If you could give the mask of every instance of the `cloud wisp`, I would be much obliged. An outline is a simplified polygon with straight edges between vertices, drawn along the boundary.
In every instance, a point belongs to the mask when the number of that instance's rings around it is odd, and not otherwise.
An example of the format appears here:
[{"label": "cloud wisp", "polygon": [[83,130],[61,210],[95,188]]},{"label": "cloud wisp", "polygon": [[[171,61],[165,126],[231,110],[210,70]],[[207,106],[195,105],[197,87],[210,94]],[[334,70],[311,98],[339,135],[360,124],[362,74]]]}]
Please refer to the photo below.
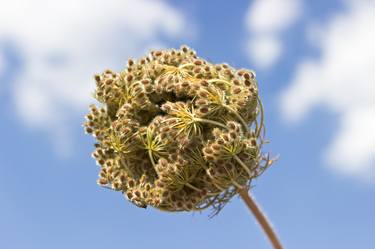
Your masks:
[{"label": "cloud wisp", "polygon": [[252,62],[260,69],[270,69],[279,59],[283,52],[283,46],[281,38],[281,33],[291,27],[299,18],[302,12],[302,4],[300,0],[286,0],[282,1],[278,0],[255,0],[250,6],[246,15],[246,25],[249,35],[246,45],[247,54]]},{"label": "cloud wisp", "polygon": [[5,70],[6,65],[4,56],[0,51],[0,77],[2,76]]},{"label": "cloud wisp", "polygon": [[132,1],[126,0],[93,1],[89,0],[76,1],[72,0],[62,1],[34,0],[36,1],[22,0],[18,1],[6,1],[0,9],[0,39],[6,39],[16,48],[24,63],[12,87],[12,92],[16,112],[21,120],[31,127],[41,129],[54,136],[54,140],[58,141],[59,151],[68,151],[70,139],[67,135],[73,127],[69,126],[69,120],[74,113],[82,112],[90,101],[94,85],[92,75],[107,68],[119,69],[126,64],[126,59],[130,56],[136,56],[142,54],[150,48],[158,48],[163,47],[163,36],[171,39],[184,36],[186,20],[182,13],[162,0],[153,1],[147,0]]},{"label": "cloud wisp", "polygon": [[375,22],[375,1],[347,1],[347,8],[344,12],[333,15],[328,22],[321,26],[315,26],[307,31],[309,36],[314,38],[312,42],[318,46],[321,52],[320,59],[313,59],[307,58],[299,63],[296,69],[290,85],[281,96],[281,108],[288,120],[296,122],[302,120],[314,106],[324,106],[333,112],[339,114],[339,124],[331,142],[325,150],[324,158],[331,167],[341,173],[367,180],[374,180],[375,173],[375,76],[373,68],[375,64],[375,30],[372,26]]}]

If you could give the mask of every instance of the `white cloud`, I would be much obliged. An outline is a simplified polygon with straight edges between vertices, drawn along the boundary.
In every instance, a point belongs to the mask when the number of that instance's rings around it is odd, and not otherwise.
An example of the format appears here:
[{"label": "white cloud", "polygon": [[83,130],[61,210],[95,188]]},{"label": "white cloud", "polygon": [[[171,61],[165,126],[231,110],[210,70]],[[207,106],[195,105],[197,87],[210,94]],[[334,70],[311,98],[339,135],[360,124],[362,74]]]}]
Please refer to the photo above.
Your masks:
[{"label": "white cloud", "polygon": [[246,17],[246,22],[249,29],[255,32],[263,33],[264,32],[268,33],[271,32],[278,32],[282,31],[286,29],[294,23],[300,15],[301,11],[300,1],[292,0],[255,0],[250,7]]},{"label": "white cloud", "polygon": [[334,168],[345,174],[359,176],[369,179],[375,172],[375,76],[374,72],[375,58],[375,30],[372,26],[375,22],[375,1],[353,1],[348,3],[348,10],[333,17],[317,31],[317,26],[313,26],[313,30],[308,35],[319,34],[319,37],[314,37],[312,41],[316,41],[321,50],[321,56],[318,60],[308,59],[299,63],[290,86],[281,96],[281,107],[288,120],[299,121],[314,107],[318,105],[323,106],[340,115],[340,122],[339,127],[334,136],[333,140],[326,150],[325,160]]},{"label": "white cloud", "polygon": [[259,35],[261,36],[256,36],[248,42],[248,49],[247,51],[249,55],[257,64],[261,68],[267,68],[271,66],[280,56],[282,51],[282,45],[279,39],[273,36],[267,36]]},{"label": "white cloud", "polygon": [[279,59],[282,54],[282,42],[280,37],[281,33],[293,25],[299,18],[302,12],[302,4],[300,0],[254,0],[250,6],[246,16],[246,24],[249,34],[247,49],[248,54],[251,61],[256,64],[256,66],[262,69],[267,69],[274,65]]},{"label": "white cloud", "polygon": [[375,162],[375,134],[374,130],[375,124],[375,105],[371,107],[358,107],[361,109],[348,111],[342,118],[340,125],[334,140],[329,147],[327,152],[325,155],[326,159],[334,169],[347,174],[363,177],[367,179],[370,179],[374,177],[374,165],[369,162]]},{"label": "white cloud", "polygon": [[[0,38],[11,42],[20,52],[24,60],[23,71],[20,72],[13,90],[15,105],[20,118],[32,127],[48,130],[53,137],[57,133],[66,134],[69,129],[69,117],[71,113],[78,113],[87,108],[88,103],[92,101],[91,94],[95,85],[92,79],[93,74],[100,72],[107,68],[120,69],[125,65],[129,56],[138,56],[145,52],[154,45],[162,46],[163,40],[159,37],[164,36],[171,38],[186,37],[186,21],[184,15],[164,1],[139,0],[135,1],[129,0],[82,0],[78,1],[72,0],[59,1],[39,0],[30,1],[26,0],[2,1],[0,12]],[[59,141],[60,144],[67,144],[68,141]]]}]

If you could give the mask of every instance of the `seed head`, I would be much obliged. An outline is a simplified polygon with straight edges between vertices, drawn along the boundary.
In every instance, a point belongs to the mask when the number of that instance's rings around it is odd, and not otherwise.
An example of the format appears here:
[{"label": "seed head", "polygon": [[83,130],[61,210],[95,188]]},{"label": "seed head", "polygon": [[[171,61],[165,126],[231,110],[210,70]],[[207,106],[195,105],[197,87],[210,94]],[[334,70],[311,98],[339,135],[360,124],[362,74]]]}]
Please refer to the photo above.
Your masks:
[{"label": "seed head", "polygon": [[263,109],[258,93],[258,84],[252,71],[244,69],[237,70],[226,64],[214,64],[198,57],[194,51],[185,45],[179,49],[173,49],[153,51],[147,56],[138,60],[128,59],[126,68],[121,73],[108,70],[94,76],[96,84],[95,97],[101,104],[100,108],[92,104],[84,122],[85,131],[96,138],[95,150],[92,154],[100,168],[98,184],[116,191],[121,191],[127,199],[137,206],[144,208],[148,206],[167,211],[196,211],[211,207],[216,215],[236,193],[238,186],[250,186],[251,180],[260,175],[270,164],[269,157],[260,151],[263,141]]}]

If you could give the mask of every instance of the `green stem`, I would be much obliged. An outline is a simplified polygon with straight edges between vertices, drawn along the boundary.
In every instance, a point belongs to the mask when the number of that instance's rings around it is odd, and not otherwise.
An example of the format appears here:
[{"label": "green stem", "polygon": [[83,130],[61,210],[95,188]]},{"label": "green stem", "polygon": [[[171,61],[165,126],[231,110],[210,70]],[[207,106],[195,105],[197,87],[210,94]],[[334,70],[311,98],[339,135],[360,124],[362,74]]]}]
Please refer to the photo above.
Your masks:
[{"label": "green stem", "polygon": [[[206,119],[196,118],[195,120],[199,122],[208,123],[221,127],[227,130],[228,130],[228,127],[223,124],[216,121]],[[248,174],[250,178],[253,176],[253,175],[250,170],[244,163],[237,155],[234,155],[234,159],[241,165]]]},{"label": "green stem", "polygon": [[237,118],[241,123],[243,127],[244,128],[246,133],[248,133],[249,132],[248,125],[244,119],[243,119],[241,115],[229,106],[228,105],[224,105],[225,108],[237,117]]},{"label": "green stem", "polygon": [[253,176],[253,175],[250,170],[240,158],[236,155],[233,156],[233,157],[241,166],[247,173],[251,179]]},{"label": "green stem", "polygon": [[152,150],[148,149],[148,154],[151,162],[154,168],[156,168],[156,164],[153,157],[152,152]]},{"label": "green stem", "polygon": [[219,79],[212,79],[207,81],[210,83],[217,82],[227,84],[225,85],[231,86],[233,85],[229,82],[225,80]]},{"label": "green stem", "polygon": [[205,123],[211,124],[217,126],[218,126],[227,130],[228,130],[228,127],[223,124],[219,122],[207,119],[197,118],[195,118],[195,121]]},{"label": "green stem", "polygon": [[264,109],[263,105],[260,100],[258,96],[257,99],[257,100],[260,107],[260,113],[261,115],[260,120],[260,124],[257,130],[256,131],[256,137],[259,137],[261,131],[262,131],[264,124]]}]

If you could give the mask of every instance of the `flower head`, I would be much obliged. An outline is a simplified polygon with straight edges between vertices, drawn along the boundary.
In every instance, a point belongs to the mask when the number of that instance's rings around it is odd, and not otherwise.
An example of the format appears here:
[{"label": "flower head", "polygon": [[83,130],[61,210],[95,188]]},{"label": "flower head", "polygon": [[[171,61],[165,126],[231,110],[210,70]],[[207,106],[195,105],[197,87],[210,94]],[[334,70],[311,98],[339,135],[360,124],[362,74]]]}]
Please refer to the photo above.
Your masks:
[{"label": "flower head", "polygon": [[87,133],[91,134],[98,140],[93,156],[101,168],[98,183],[103,186],[122,192],[126,198],[139,207],[151,206],[166,211],[187,211],[202,210],[211,206],[216,213],[237,193],[238,187],[250,186],[251,180],[260,175],[270,164],[271,160],[261,152],[263,124],[263,109],[259,98],[257,81],[253,72],[245,69],[235,69],[226,64],[213,64],[197,56],[195,51],[183,45],[180,49],[153,51],[147,56],[136,61],[130,59],[125,69],[121,72],[106,71],[95,76],[96,84],[95,98],[101,103],[102,107],[91,106],[84,125]]}]

